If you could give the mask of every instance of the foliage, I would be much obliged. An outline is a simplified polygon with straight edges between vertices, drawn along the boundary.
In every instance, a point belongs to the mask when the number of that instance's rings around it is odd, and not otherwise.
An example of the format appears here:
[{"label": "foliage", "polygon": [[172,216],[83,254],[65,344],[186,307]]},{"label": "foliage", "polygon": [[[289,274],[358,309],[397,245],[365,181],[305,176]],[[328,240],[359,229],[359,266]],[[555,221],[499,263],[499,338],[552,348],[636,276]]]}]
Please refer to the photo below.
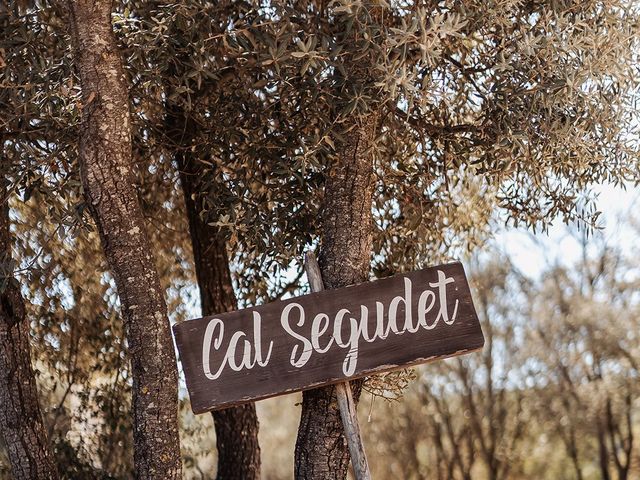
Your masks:
[{"label": "foliage", "polygon": [[[597,215],[590,205],[577,202],[588,184],[636,179],[638,139],[631,120],[638,79],[634,71],[638,11],[636,6],[622,2],[539,3],[531,2],[395,3],[380,10],[373,4],[346,1],[329,3],[275,1],[266,6],[245,2],[194,2],[184,5],[130,1],[115,24],[121,26],[143,119],[148,121],[150,144],[169,153],[177,147],[161,135],[165,127],[164,109],[179,108],[185,132],[183,147],[211,168],[210,191],[201,199],[203,215],[225,230],[246,271],[270,271],[270,264],[284,268],[315,238],[323,174],[334,158],[336,145],[357,118],[382,109],[384,118],[375,152],[377,187],[374,203],[376,218],[376,270],[380,275],[421,262],[426,255],[468,248],[484,238],[491,213],[498,207],[511,222],[542,229],[556,216],[591,224]],[[348,67],[353,62],[375,66],[375,79]],[[246,294],[255,289],[240,288]]]},{"label": "foliage", "polygon": [[[592,183],[638,181],[638,5],[628,1],[520,1],[510,0],[449,2],[269,1],[175,2],[124,0],[117,2],[113,22],[123,50],[130,81],[139,197],[144,209],[174,320],[193,314],[193,276],[187,229],[173,160],[177,151],[185,151],[207,167],[207,186],[198,199],[203,218],[220,228],[228,240],[238,292],[244,304],[252,304],[299,290],[302,250],[317,243],[324,177],[349,126],[376,110],[382,117],[374,158],[375,171],[373,276],[384,276],[461,254],[482,244],[493,228],[492,219],[543,230],[556,218],[590,227],[598,216],[586,192]],[[12,215],[17,241],[18,270],[28,304],[43,400],[60,453],[78,448],[69,438],[87,416],[101,419],[97,443],[68,457],[71,464],[123,478],[130,467],[129,373],[116,294],[86,211],[78,178],[76,144],[82,105],[72,63],[63,2],[56,0],[25,1],[0,3],[0,123],[3,154],[12,164]]]}]

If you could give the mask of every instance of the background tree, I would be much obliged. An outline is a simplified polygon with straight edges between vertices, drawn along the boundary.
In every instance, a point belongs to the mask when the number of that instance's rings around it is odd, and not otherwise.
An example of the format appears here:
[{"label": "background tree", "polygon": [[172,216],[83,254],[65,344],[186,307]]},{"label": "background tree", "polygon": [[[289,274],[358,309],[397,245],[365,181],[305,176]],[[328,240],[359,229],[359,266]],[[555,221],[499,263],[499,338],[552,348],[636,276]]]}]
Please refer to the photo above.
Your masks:
[{"label": "background tree", "polygon": [[[420,367],[417,381],[409,387],[400,401],[386,402],[377,397],[361,417],[367,444],[372,446],[371,464],[375,475],[409,478],[484,479],[502,478],[523,479],[548,475],[571,479],[631,479],[637,469],[638,450],[635,440],[639,426],[637,419],[640,395],[636,387],[638,352],[634,335],[639,320],[637,291],[638,265],[633,255],[624,255],[610,242],[597,235],[590,238],[585,255],[576,261],[557,263],[553,259],[534,277],[524,276],[498,252],[476,264],[471,274],[475,302],[482,320],[488,347],[482,353]],[[582,238],[571,244],[579,249]]]},{"label": "background tree", "polygon": [[383,406],[370,406],[369,439],[381,434],[384,453],[381,457],[395,459],[385,467],[383,462],[373,461],[380,476],[398,475],[407,478],[468,479],[474,478],[493,479],[520,478],[526,453],[522,441],[534,420],[530,416],[524,370],[518,353],[524,344],[524,329],[527,324],[526,312],[528,282],[514,275],[512,265],[494,254],[491,258],[476,261],[470,274],[475,303],[485,335],[485,347],[481,353],[439,362],[420,368],[417,380],[400,400]]},{"label": "background tree", "polygon": [[[526,281],[517,282],[512,273],[515,268],[508,262],[493,262],[476,268],[477,275],[473,282],[475,304],[482,321],[485,344],[481,354],[468,359],[461,358],[429,368],[438,372],[432,385],[427,375],[422,393],[425,404],[432,404],[437,417],[436,431],[441,430],[441,438],[447,439],[452,451],[452,462],[461,474],[460,478],[470,478],[475,460],[480,460],[486,470],[485,477],[491,480],[510,478],[511,469],[519,465],[520,444],[526,428],[525,394],[524,377],[520,371],[517,353],[524,345],[522,313],[518,311],[518,304],[523,301],[523,292],[527,290]],[[465,422],[459,422],[456,418],[459,411],[464,411]]]},{"label": "background tree", "polygon": [[[201,315],[211,315],[237,309],[237,303],[230,272],[226,241],[218,227],[209,225],[200,215],[199,205],[202,196],[211,195],[202,185],[203,167],[198,160],[190,156],[191,128],[186,117],[175,113],[169,113],[170,119],[169,132],[176,140],[175,163],[180,172],[180,182],[184,195],[185,206],[188,217],[195,268],[200,294]],[[260,451],[258,441],[258,418],[253,404],[247,404],[212,412],[216,434],[218,458],[217,479],[260,479]]]},{"label": "background tree", "polygon": [[[537,298],[553,299],[552,303],[533,300],[531,315],[537,319],[537,326],[530,333],[530,360],[544,365],[543,376],[538,376],[538,382],[548,381],[542,389],[540,408],[548,415],[548,421],[562,439],[575,470],[576,478],[585,478],[585,464],[588,458],[596,460],[601,479],[628,479],[633,455],[636,447],[634,443],[638,392],[633,378],[637,375],[638,359],[635,335],[638,319],[638,308],[636,296],[638,285],[637,274],[619,249],[609,245],[601,236],[589,241],[582,235],[576,243],[583,251],[582,260],[571,269],[558,265],[551,265],[548,276],[537,292]],[[582,412],[581,416],[574,415],[575,410]],[[534,352],[550,352],[545,356]],[[591,442],[580,441],[590,437]]]},{"label": "background tree", "polygon": [[[29,330],[19,284],[13,276],[15,265],[12,255],[12,237],[10,229],[9,196],[6,186],[10,183],[7,178],[0,178],[0,359],[0,429],[0,433],[4,441],[13,476],[16,480],[27,479],[58,479],[57,465],[51,450],[47,433],[42,417],[35,377],[31,362]],[[9,174],[11,166],[5,157],[0,163],[5,176]]]}]

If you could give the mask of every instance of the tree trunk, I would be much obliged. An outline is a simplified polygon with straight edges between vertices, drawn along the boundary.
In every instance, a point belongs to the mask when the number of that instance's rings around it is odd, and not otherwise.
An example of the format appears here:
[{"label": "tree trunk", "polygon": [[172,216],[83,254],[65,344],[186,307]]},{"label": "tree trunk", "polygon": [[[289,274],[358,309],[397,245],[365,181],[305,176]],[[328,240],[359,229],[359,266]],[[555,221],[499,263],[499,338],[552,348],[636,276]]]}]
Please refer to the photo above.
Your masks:
[{"label": "tree trunk", "polygon": [[601,475],[602,480],[610,480],[611,476],[609,470],[609,457],[604,430],[602,423],[602,421],[599,417],[597,420],[596,418],[597,437],[599,449],[599,464]]},{"label": "tree trunk", "polygon": [[80,143],[80,170],[86,200],[97,225],[105,255],[116,282],[125,324],[133,377],[134,459],[137,479],[181,479],[181,464],[177,417],[178,380],[174,348],[163,294],[136,194],[132,161],[131,132],[127,84],[110,19],[112,0],[69,0],[71,19],[71,33],[74,44],[76,66],[82,87],[83,127]]},{"label": "tree trunk", "polygon": [[[232,284],[226,247],[226,242],[216,227],[210,226],[200,218],[196,199],[202,192],[200,181],[204,172],[197,160],[186,158],[190,155],[186,150],[176,155],[189,223],[197,279],[199,287],[203,315],[210,315],[237,309],[237,303]],[[253,403],[212,412],[216,434],[218,454],[217,480],[256,480],[260,478],[260,450],[258,440],[258,432],[259,426],[254,404]]]},{"label": "tree trunk", "polygon": [[[323,208],[322,246],[319,261],[326,289],[337,288],[362,282],[368,279],[372,249],[372,196],[374,185],[372,156],[369,150],[376,138],[377,115],[372,114],[365,122],[347,134],[344,143],[340,148],[338,160],[327,175]],[[349,460],[349,454],[333,386],[304,392],[301,418],[295,450],[295,479],[346,479]],[[355,401],[359,397],[361,381],[352,382]]]},{"label": "tree trunk", "polygon": [[38,394],[30,354],[29,326],[25,317],[25,310],[19,287],[10,270],[11,250],[11,241],[9,211],[6,189],[4,185],[5,179],[0,179],[0,259],[0,432],[5,442],[13,476],[17,480],[57,479],[59,477],[54,459],[44,426],[38,399]]},{"label": "tree trunk", "polygon": [[569,440],[565,444],[567,449],[573,465],[577,480],[583,480],[582,468],[579,461],[577,443],[574,429],[572,425],[569,425],[570,432],[569,433]]}]

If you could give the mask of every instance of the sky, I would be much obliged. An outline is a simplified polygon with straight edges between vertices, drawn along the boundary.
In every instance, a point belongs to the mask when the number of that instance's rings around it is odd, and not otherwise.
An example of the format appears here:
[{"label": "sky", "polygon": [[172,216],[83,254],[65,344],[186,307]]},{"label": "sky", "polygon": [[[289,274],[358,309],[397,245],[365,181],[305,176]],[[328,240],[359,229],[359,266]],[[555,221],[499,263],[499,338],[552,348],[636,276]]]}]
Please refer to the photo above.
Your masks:
[{"label": "sky", "polygon": [[[547,233],[539,233],[534,235],[529,231],[523,228],[512,228],[504,229],[495,235],[495,243],[506,252],[521,272],[526,272],[528,276],[534,277],[538,276],[550,260],[569,265],[578,260],[580,253],[579,246],[576,240],[567,234],[567,226],[557,219]],[[640,187],[627,186],[626,189],[605,185],[598,185],[593,190],[598,196],[596,203],[597,209],[602,212],[599,222],[600,231],[612,244],[624,246],[633,245],[638,242],[638,238],[624,226],[624,219],[633,214],[640,218],[637,213],[640,208]]]}]

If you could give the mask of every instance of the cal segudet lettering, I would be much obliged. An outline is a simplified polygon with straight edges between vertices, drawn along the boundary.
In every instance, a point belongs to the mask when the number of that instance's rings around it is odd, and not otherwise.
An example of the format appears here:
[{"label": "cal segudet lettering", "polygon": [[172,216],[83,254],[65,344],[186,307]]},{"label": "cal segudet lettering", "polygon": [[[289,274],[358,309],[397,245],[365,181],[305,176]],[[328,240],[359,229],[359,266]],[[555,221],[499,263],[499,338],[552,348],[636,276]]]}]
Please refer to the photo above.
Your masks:
[{"label": "cal segudet lettering", "polygon": [[484,342],[462,266],[458,263],[445,265],[340,289],[324,291],[248,309],[180,323],[174,329],[193,409],[197,413],[283,393],[336,382],[459,354],[478,349]]},{"label": "cal segudet lettering", "polygon": [[[454,324],[458,306],[457,299],[452,313],[447,309],[447,285],[455,281],[447,276],[438,269],[438,281],[428,284],[429,289],[422,292],[418,304],[418,313],[415,323],[412,316],[411,301],[412,281],[404,277],[405,293],[393,298],[388,308],[388,315],[384,316],[384,304],[377,302],[375,330],[370,337],[368,311],[364,305],[360,305],[360,314],[357,319],[347,308],[340,309],[333,318],[333,331],[327,332],[331,321],[326,313],[319,313],[313,318],[310,338],[297,331],[295,327],[303,327],[308,320],[303,305],[293,302],[284,307],[280,319],[281,326],[296,342],[291,351],[290,362],[293,367],[299,368],[304,366],[313,354],[327,354],[333,345],[347,351],[343,364],[343,374],[348,377],[355,373],[358,359],[358,346],[360,341],[373,342],[379,339],[385,339],[391,334],[400,335],[406,332],[415,333],[420,327],[429,330],[435,328],[440,320],[449,325]],[[233,332],[230,338],[225,344],[224,322],[217,318],[210,320],[203,339],[202,360],[203,370],[206,377],[211,380],[218,379],[226,366],[235,371],[268,366],[274,340],[269,342],[267,358],[262,358],[261,331],[261,318],[259,313],[254,311],[253,316],[254,320],[253,339],[251,340],[247,333],[240,331]],[[213,375],[210,357],[211,349],[225,351],[222,361]],[[437,290],[441,307],[430,323],[427,318],[435,303],[435,293],[431,288]],[[398,308],[402,302],[405,311],[402,329],[398,327]],[[349,326],[349,337],[343,340],[342,331],[342,324],[346,321]],[[241,360],[235,361],[239,355]]]}]

